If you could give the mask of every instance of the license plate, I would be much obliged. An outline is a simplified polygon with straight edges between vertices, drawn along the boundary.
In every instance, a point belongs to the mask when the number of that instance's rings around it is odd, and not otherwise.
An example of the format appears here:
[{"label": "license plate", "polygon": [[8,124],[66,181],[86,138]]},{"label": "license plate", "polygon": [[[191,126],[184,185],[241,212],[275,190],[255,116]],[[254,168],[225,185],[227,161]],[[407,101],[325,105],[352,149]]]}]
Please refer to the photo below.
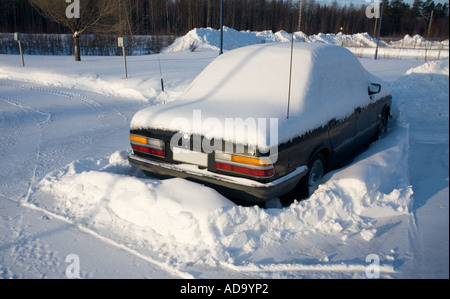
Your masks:
[{"label": "license plate", "polygon": [[199,166],[206,167],[208,166],[208,155],[204,153],[189,150],[181,148],[173,148],[173,160],[179,162],[180,162],[197,165]]}]

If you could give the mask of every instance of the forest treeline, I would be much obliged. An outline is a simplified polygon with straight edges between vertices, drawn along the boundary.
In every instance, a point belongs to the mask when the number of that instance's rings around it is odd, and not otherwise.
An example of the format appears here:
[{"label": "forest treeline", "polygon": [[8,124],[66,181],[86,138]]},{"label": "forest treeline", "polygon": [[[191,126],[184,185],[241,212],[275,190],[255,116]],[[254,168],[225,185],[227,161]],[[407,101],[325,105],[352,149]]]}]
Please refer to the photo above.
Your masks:
[{"label": "forest treeline", "polygon": [[[116,18],[122,18],[125,11],[127,22],[122,26],[111,26],[111,32],[101,32],[107,34],[164,35],[182,35],[194,28],[207,27],[220,28],[220,0],[121,0],[122,10]],[[445,39],[449,36],[448,4],[437,4],[431,0],[415,0],[411,5],[401,0],[385,0],[381,33],[385,37],[400,37],[406,34],[419,34],[428,38]],[[249,30],[254,31],[271,30],[275,32],[281,30],[290,32],[298,30],[299,14],[299,1],[267,0],[224,0],[224,25],[237,30]],[[348,4],[343,6],[337,1],[330,3],[322,1],[304,0],[302,5],[301,22],[300,30],[309,35],[320,33],[336,33],[341,31],[347,34],[366,32],[373,35],[375,31],[375,19],[366,17],[366,7],[372,3],[366,1],[364,5]],[[0,32],[9,33],[13,32],[34,33],[71,33],[66,27],[42,16],[31,6],[28,0],[0,0]]]}]

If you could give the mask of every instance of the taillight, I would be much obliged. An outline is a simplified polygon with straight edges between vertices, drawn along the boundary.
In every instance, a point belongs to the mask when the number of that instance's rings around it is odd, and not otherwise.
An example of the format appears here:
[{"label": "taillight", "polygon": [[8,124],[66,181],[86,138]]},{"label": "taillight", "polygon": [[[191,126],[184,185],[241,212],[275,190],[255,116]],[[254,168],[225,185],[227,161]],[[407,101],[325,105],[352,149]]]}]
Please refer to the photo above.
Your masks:
[{"label": "taillight", "polygon": [[265,178],[272,177],[274,174],[274,168],[272,163],[269,158],[265,157],[252,157],[232,154],[216,153],[215,158],[216,163],[215,164],[217,169],[251,176]]},{"label": "taillight", "polygon": [[156,156],[161,157],[165,157],[165,154],[164,141],[157,139],[136,135],[131,134],[130,137],[131,145],[133,150],[136,151]]}]

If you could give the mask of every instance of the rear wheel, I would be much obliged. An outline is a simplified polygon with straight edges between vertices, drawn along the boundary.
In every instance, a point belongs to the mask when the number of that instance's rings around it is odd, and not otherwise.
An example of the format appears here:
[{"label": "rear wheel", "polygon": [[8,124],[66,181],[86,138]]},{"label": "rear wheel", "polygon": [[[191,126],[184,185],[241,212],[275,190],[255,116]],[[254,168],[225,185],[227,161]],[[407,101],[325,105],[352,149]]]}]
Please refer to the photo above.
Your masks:
[{"label": "rear wheel", "polygon": [[388,112],[383,112],[383,113],[380,120],[376,137],[377,140],[381,139],[386,135],[387,131],[388,119],[389,119]]},{"label": "rear wheel", "polygon": [[303,177],[299,183],[299,191],[301,199],[307,198],[315,192],[322,181],[325,174],[326,168],[326,163],[323,154],[318,153],[311,159],[308,165],[308,171],[305,177]]}]

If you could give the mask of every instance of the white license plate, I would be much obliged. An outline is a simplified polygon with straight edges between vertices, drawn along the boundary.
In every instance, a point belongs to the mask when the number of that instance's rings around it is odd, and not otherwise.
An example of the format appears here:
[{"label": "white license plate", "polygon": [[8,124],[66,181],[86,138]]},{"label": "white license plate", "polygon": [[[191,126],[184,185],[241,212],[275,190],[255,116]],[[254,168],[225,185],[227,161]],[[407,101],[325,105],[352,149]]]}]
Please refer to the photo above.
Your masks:
[{"label": "white license plate", "polygon": [[208,167],[208,155],[204,153],[189,150],[181,148],[173,148],[173,160],[179,162],[180,162],[197,165],[204,167]]}]

